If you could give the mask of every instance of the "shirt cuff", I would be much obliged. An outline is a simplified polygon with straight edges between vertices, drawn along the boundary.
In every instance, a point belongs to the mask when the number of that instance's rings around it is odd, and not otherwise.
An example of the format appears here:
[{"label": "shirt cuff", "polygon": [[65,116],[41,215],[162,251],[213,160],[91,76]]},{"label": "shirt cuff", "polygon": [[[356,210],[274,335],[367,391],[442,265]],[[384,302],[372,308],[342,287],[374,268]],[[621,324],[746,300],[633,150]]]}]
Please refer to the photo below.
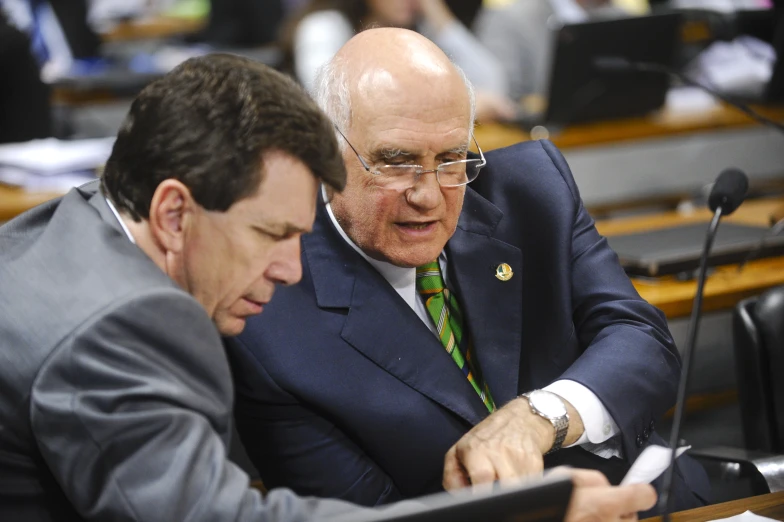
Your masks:
[{"label": "shirt cuff", "polygon": [[585,431],[576,442],[568,447],[579,446],[587,443],[598,444],[606,441],[620,432],[619,428],[607,409],[593,392],[583,385],[571,380],[557,380],[543,389],[558,395],[570,403],[581,417]]}]

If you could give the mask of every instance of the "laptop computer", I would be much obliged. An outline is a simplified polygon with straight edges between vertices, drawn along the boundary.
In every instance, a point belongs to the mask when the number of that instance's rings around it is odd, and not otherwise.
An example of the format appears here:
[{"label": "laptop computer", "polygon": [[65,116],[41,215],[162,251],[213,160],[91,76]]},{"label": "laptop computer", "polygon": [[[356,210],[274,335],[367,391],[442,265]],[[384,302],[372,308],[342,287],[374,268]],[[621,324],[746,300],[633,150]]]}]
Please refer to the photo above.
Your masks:
[{"label": "laptop computer", "polygon": [[339,516],[340,522],[483,522],[487,521],[500,522],[560,522],[564,519],[573,487],[571,480],[567,477],[559,476],[533,481],[510,487],[494,486],[493,491],[478,493],[463,491],[452,493],[441,493],[420,498],[379,510],[375,513],[348,514]]},{"label": "laptop computer", "polygon": [[[627,274],[639,276],[659,276],[692,271],[698,268],[708,226],[708,223],[699,223],[630,234],[607,237],[610,246],[616,253]],[[719,228],[708,259],[708,266],[739,263],[745,261],[752,252],[754,259],[784,255],[784,235],[769,234],[770,228],[730,223],[722,223]]]},{"label": "laptop computer", "polygon": [[529,128],[542,123],[563,124],[641,116],[659,108],[664,104],[670,83],[668,76],[660,73],[638,72],[621,74],[599,70],[593,65],[596,58],[609,57],[674,66],[679,43],[680,16],[677,12],[644,16],[586,22],[561,26],[554,34],[555,42],[546,108],[543,112],[529,112],[521,115],[521,123]]}]

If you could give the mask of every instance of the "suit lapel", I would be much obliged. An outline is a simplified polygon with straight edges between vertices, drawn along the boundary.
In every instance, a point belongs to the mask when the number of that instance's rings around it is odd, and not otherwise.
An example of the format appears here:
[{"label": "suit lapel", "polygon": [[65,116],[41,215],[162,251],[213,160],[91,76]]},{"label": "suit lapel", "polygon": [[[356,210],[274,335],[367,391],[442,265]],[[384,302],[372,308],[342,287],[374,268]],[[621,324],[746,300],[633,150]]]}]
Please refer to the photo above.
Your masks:
[{"label": "suit lapel", "polygon": [[473,426],[487,416],[487,410],[469,383],[435,336],[380,274],[344,241],[333,226],[324,208],[319,213],[313,234],[307,236],[303,242],[306,257],[313,279],[318,305],[323,308],[348,308],[349,310],[341,335],[344,340],[359,352],[405,384],[451,411]]},{"label": "suit lapel", "polygon": [[[454,287],[464,313],[482,375],[489,387],[498,408],[517,396],[520,360],[522,317],[522,254],[520,249],[494,238],[493,233],[503,214],[499,209],[470,189],[466,193],[464,207],[456,232],[447,244],[447,259],[450,285]],[[511,266],[514,275],[507,281],[502,281],[495,277],[496,267],[503,262]]]}]

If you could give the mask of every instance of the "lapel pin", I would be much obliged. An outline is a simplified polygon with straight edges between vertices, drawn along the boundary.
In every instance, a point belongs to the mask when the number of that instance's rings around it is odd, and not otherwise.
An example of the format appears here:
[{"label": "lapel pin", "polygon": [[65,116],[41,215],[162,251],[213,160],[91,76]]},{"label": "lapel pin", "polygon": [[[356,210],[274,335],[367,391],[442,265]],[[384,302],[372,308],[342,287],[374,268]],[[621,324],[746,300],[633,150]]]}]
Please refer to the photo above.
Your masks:
[{"label": "lapel pin", "polygon": [[495,273],[496,278],[502,281],[508,281],[512,278],[514,274],[512,268],[507,263],[502,263],[497,266]]}]

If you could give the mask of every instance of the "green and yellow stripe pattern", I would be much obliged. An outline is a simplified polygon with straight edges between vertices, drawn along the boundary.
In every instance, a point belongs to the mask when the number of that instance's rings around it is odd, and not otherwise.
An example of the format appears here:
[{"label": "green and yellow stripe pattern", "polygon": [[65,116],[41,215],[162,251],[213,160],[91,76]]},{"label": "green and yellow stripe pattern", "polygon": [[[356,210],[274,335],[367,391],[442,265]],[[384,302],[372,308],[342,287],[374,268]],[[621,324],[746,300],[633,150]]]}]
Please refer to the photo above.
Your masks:
[{"label": "green and yellow stripe pattern", "polygon": [[463,335],[463,317],[456,298],[445,286],[438,261],[435,261],[416,268],[416,286],[418,293],[424,298],[426,308],[436,328],[437,333],[443,346],[466,377],[485,405],[489,412],[493,412],[496,408],[488,387],[483,381],[477,367],[472,357],[472,346],[469,338],[466,344],[465,358],[460,347]]}]

